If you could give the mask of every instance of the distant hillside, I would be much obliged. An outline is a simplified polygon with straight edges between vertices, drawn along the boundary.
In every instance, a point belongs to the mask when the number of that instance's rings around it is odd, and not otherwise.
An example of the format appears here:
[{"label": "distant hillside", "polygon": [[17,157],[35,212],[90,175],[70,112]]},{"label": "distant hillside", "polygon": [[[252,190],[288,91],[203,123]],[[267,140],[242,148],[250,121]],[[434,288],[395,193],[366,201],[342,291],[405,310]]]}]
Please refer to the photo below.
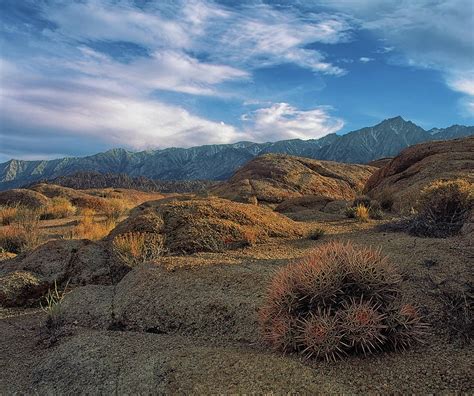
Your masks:
[{"label": "distant hillside", "polygon": [[113,174],[111,173],[103,174],[96,172],[78,172],[73,174],[45,181],[43,181],[52,184],[72,188],[77,190],[94,189],[113,188],[132,189],[150,192],[177,193],[195,193],[202,192],[217,184],[217,181],[195,180],[170,181],[154,180],[142,176],[138,177],[131,177],[125,174]]},{"label": "distant hillside", "polygon": [[372,127],[365,128],[342,135],[331,134],[319,139],[301,140],[297,139],[268,143],[239,142],[234,144],[210,145],[187,148],[172,148],[139,152],[132,152],[122,149],[115,149],[87,157],[75,158],[67,158],[45,161],[31,161],[13,160],[0,164],[0,189],[13,188],[41,180],[49,180],[79,172],[92,172],[118,174],[125,174],[131,177],[143,176],[155,180],[224,180],[229,178],[235,170],[255,157],[267,153],[275,153],[288,154],[302,157],[350,163],[367,163],[376,159],[395,156],[406,147],[417,143],[435,140],[445,140],[474,134],[474,127],[469,127],[456,125],[443,129],[433,129],[427,131],[411,122],[395,116]]}]

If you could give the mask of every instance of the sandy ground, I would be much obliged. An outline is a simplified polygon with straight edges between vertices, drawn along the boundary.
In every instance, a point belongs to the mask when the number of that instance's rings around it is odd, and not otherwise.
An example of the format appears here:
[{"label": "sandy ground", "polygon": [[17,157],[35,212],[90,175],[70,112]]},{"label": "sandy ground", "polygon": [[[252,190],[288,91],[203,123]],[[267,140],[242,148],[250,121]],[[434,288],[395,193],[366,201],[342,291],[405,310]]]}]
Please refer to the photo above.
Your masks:
[{"label": "sandy ground", "polygon": [[[277,394],[300,393],[473,393],[472,368],[473,346],[461,340],[446,318],[446,308],[442,295],[448,291],[463,292],[472,286],[473,279],[474,245],[469,237],[456,237],[444,239],[424,239],[397,233],[378,232],[374,227],[381,222],[360,223],[337,216],[308,212],[296,215],[308,229],[322,228],[327,232],[321,240],[274,240],[269,243],[234,251],[166,257],[153,265],[175,273],[166,287],[175,287],[183,308],[198,311],[203,307],[193,297],[200,286],[225,292],[228,288],[233,310],[228,315],[252,318],[256,313],[237,311],[259,306],[267,284],[276,269],[305,255],[316,245],[332,239],[346,240],[381,248],[403,275],[403,290],[408,299],[420,306],[431,326],[424,344],[402,353],[387,353],[366,357],[353,357],[333,363],[306,361],[297,356],[286,356],[270,351],[258,341],[240,340],[227,332],[215,332],[199,328],[192,320],[184,320],[181,328],[159,332],[111,330],[78,326],[67,326],[52,335],[45,330],[45,314],[37,310],[0,310],[0,394],[187,394],[272,393]],[[240,326],[251,334],[255,331],[252,320],[244,321]],[[180,278],[187,289],[180,291]],[[192,323],[198,331],[188,331]],[[157,285],[156,294],[164,292]]]}]

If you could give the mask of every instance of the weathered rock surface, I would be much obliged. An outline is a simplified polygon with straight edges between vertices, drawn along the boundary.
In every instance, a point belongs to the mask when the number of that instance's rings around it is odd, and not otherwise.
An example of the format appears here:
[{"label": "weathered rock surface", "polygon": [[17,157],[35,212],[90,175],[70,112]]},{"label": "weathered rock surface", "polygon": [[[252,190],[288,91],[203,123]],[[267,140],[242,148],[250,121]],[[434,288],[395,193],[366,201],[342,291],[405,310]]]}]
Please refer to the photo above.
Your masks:
[{"label": "weathered rock surface", "polygon": [[31,252],[0,262],[0,270],[1,282],[9,287],[8,305],[23,305],[25,301],[38,297],[56,282],[58,286],[67,284],[74,285],[84,285],[88,284],[109,285],[117,283],[130,269],[127,265],[115,257],[110,251],[106,243],[83,240],[58,240],[49,242],[40,246]]},{"label": "weathered rock surface", "polygon": [[448,141],[440,141],[418,144],[404,150],[386,165],[374,173],[367,182],[364,191],[379,201],[392,200],[394,209],[401,210],[408,209],[414,205],[421,189],[435,180],[463,178],[474,183],[474,137]]},{"label": "weathered rock surface", "polygon": [[241,202],[248,202],[256,198],[257,202],[272,203],[280,203],[286,199],[310,195],[315,195],[331,199],[353,199],[358,192],[362,190],[367,180],[376,169],[366,165],[345,164],[328,161],[322,161],[284,155],[269,154],[257,158],[249,162],[235,173],[230,180],[213,189],[213,193],[219,196]]},{"label": "weathered rock surface", "polygon": [[166,250],[172,253],[190,253],[202,251],[220,251],[264,242],[273,237],[300,237],[304,235],[304,231],[301,225],[267,208],[254,205],[239,203],[214,197],[206,198],[192,198],[183,197],[176,199],[167,199],[147,203],[135,209],[127,220],[121,223],[110,234],[111,238],[127,232],[148,232],[162,235]]}]

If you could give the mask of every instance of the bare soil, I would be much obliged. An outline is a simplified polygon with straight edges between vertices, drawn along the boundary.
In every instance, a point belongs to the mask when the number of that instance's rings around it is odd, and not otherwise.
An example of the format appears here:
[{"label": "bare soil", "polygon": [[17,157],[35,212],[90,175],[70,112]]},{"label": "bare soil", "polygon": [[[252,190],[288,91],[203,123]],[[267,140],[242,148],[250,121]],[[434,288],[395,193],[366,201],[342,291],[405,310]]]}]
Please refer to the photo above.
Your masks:
[{"label": "bare soil", "polygon": [[[346,393],[355,394],[388,393],[474,393],[472,377],[472,344],[465,339],[471,328],[462,310],[456,315],[445,296],[467,296],[472,293],[474,246],[471,234],[443,239],[418,238],[401,233],[382,233],[375,229],[379,222],[358,223],[340,215],[307,210],[291,216],[308,230],[323,228],[326,232],[322,239],[272,239],[263,244],[217,253],[200,253],[165,257],[155,263],[133,269],[117,286],[87,286],[75,289],[65,301],[63,326],[53,331],[45,328],[46,316],[40,310],[8,309],[0,310],[0,394],[194,394],[263,393],[286,394]],[[350,358],[332,363],[302,360],[299,356],[285,356],[269,350],[261,343],[256,325],[256,313],[271,277],[278,268],[305,255],[318,244],[332,239],[345,240],[381,248],[403,275],[403,290],[408,300],[420,306],[430,327],[425,343],[405,352]]]}]

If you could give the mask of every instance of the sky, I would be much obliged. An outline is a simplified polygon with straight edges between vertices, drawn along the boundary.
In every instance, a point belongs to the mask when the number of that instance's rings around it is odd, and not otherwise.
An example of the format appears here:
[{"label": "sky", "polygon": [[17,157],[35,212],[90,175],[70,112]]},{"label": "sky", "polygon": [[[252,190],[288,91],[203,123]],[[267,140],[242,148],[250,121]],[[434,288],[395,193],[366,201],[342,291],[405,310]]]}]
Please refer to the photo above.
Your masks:
[{"label": "sky", "polygon": [[12,159],[44,159],[91,154],[116,147],[138,150],[250,141],[261,142],[298,138],[303,139],[318,138],[331,133],[345,133],[399,115],[427,129],[455,124],[474,125],[474,2],[470,0],[266,0],[182,0],[0,0],[0,163]]}]

